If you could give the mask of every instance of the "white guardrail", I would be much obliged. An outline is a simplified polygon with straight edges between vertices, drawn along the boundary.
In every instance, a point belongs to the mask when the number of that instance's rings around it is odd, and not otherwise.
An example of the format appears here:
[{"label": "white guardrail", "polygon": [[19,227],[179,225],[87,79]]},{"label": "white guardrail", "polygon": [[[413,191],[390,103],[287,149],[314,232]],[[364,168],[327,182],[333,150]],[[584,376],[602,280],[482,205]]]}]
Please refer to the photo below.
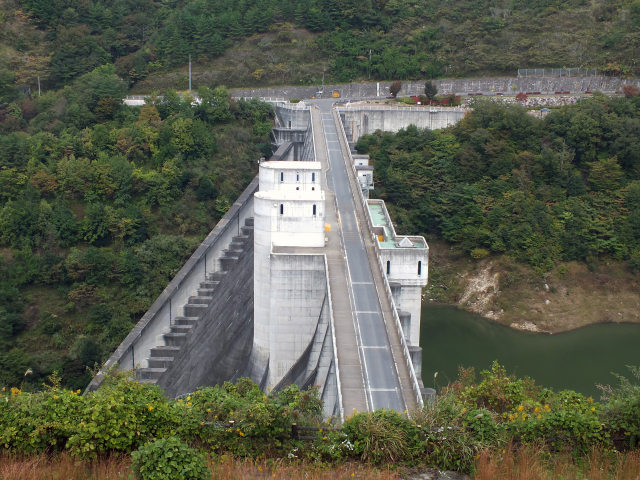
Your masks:
[{"label": "white guardrail", "polygon": [[[394,301],[389,283],[383,266],[381,262],[380,249],[377,239],[373,231],[373,225],[368,210],[367,202],[360,188],[356,188],[359,198],[365,210],[365,216],[367,220],[368,232],[371,237],[374,241],[374,246],[376,253],[378,267],[382,276],[386,292],[390,301],[391,306],[397,332],[399,336],[405,359],[405,363],[409,371],[416,400],[420,407],[424,406],[421,390],[408,347],[401,324],[397,309]],[[342,148],[348,155],[349,161],[349,167],[353,174],[357,179],[357,174],[355,170],[355,166],[350,149],[349,149],[345,131],[337,111],[334,108],[333,113],[334,119],[337,123],[339,131],[338,134]]]}]

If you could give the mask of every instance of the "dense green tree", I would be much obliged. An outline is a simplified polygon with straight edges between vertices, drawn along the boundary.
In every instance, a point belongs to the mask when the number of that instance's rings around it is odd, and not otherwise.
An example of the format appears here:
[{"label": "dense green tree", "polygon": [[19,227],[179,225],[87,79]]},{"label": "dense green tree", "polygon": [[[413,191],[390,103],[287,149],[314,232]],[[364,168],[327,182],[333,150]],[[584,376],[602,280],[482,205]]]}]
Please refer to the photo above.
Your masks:
[{"label": "dense green tree", "polygon": [[433,100],[437,94],[438,92],[437,88],[434,84],[434,83],[430,81],[425,83],[424,89],[424,93],[428,100]]},{"label": "dense green tree", "polygon": [[[634,261],[633,252],[638,251],[640,230],[640,190],[637,186],[639,175],[637,168],[626,169],[612,153],[618,149],[616,129],[622,125],[633,125],[638,119],[634,101],[597,96],[573,106],[557,109],[543,121],[528,115],[522,107],[490,101],[475,102],[473,111],[455,126],[440,132],[423,131],[410,127],[395,134],[381,133],[361,138],[355,148],[372,156],[376,173],[376,194],[390,201],[401,230],[439,236],[470,254],[479,248],[498,253],[507,253],[543,272],[552,268],[555,262],[565,260],[583,261],[601,256]],[[578,122],[585,122],[589,133],[577,132]]]}]

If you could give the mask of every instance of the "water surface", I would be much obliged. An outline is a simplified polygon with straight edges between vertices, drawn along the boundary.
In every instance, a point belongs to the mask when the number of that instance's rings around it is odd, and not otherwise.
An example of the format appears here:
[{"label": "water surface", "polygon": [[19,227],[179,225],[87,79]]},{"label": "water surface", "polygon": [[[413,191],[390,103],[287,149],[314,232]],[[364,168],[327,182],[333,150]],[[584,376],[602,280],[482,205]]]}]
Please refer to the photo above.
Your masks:
[{"label": "water surface", "polygon": [[476,372],[489,368],[493,360],[498,360],[511,373],[534,378],[537,384],[557,390],[572,389],[599,399],[600,393],[595,384],[618,384],[611,371],[628,376],[626,365],[640,365],[640,324],[599,324],[564,333],[551,335],[517,331],[489,321],[477,315],[449,306],[427,304],[422,309],[421,344],[423,351],[423,380],[425,387],[434,387],[434,372],[438,372],[437,387],[456,379],[459,365],[476,368]]}]

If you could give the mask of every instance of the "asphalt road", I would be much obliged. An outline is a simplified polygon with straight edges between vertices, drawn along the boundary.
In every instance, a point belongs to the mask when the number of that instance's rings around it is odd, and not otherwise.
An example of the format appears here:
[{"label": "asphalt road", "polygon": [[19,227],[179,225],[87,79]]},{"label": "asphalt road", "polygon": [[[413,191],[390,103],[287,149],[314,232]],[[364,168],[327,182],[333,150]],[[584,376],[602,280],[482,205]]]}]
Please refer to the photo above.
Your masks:
[{"label": "asphalt road", "polygon": [[402,412],[407,409],[403,399],[378,297],[373,280],[370,264],[356,219],[354,202],[338,137],[338,132],[331,112],[333,101],[327,100],[314,102],[321,108],[323,124],[329,157],[328,186],[335,193],[341,226],[341,231],[347,259],[347,273],[358,344],[359,353],[362,365],[368,404],[371,410],[387,408]]}]

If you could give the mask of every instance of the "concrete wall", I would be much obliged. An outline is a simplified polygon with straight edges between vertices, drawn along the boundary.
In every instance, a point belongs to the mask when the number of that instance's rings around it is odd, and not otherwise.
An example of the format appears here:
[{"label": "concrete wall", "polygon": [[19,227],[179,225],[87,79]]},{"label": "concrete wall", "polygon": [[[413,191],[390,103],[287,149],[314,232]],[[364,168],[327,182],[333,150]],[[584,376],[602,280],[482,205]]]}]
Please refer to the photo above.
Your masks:
[{"label": "concrete wall", "polygon": [[167,370],[158,380],[157,384],[163,388],[169,397],[191,392],[203,385],[215,385],[231,379],[246,375],[247,365],[253,342],[253,241],[251,240],[237,263],[223,276],[213,295],[213,299],[208,308],[189,334],[186,343],[181,346],[180,352]]},{"label": "concrete wall", "polygon": [[303,103],[296,104],[284,103],[276,103],[274,108],[276,124],[275,122],[276,129],[277,128],[300,130],[304,130],[308,128],[310,121],[310,113],[307,106]]},{"label": "concrete wall", "polygon": [[276,102],[274,107],[275,115],[275,127],[272,132],[272,137],[275,144],[279,146],[287,142],[291,142],[293,146],[291,150],[286,155],[279,155],[277,160],[315,161],[315,148],[313,144],[313,130],[312,130],[310,113],[307,106],[303,103],[297,104],[291,104],[280,102]]},{"label": "concrete wall", "polygon": [[324,255],[271,254],[270,308],[269,347],[270,353],[267,389],[271,389],[282,380],[307,348],[312,340],[318,324],[327,290]]},{"label": "concrete wall", "polygon": [[415,125],[422,129],[440,129],[454,124],[462,119],[468,110],[454,107],[448,108],[436,108],[428,109],[424,107],[396,107],[381,105],[377,106],[351,106],[338,107],[348,141],[355,142],[363,135],[375,132],[377,130],[396,132],[411,125]]},{"label": "concrete wall", "polygon": [[232,237],[240,233],[240,228],[244,223],[245,219],[253,216],[253,194],[259,185],[257,176],[248,186],[172,280],[108,360],[86,389],[95,390],[103,380],[102,372],[115,367],[121,370],[126,370],[147,366],[146,360],[150,355],[151,348],[164,344],[163,334],[168,331],[173,319],[183,314],[183,306],[187,303],[189,298],[208,274],[220,270],[219,260],[231,241]]},{"label": "concrete wall", "polygon": [[312,338],[305,349],[275,388],[281,389],[291,384],[297,384],[301,389],[314,385],[318,386],[323,406],[324,418],[335,416],[344,421],[344,414],[338,377],[337,355],[335,351],[335,332],[333,326],[333,315],[326,259],[323,254],[325,276],[326,292]]},{"label": "concrete wall", "polygon": [[256,192],[254,200],[256,232],[268,235],[271,245],[278,246],[318,247],[324,246],[324,192],[319,190],[310,192],[296,191],[292,192],[284,191],[276,191]]},{"label": "concrete wall", "polygon": [[320,184],[321,164],[318,162],[305,162],[301,161],[293,162],[271,161],[267,162],[262,162],[260,166],[259,179],[260,189],[265,191],[274,190],[303,191],[314,191],[320,189]]},{"label": "concrete wall", "polygon": [[[440,94],[457,93],[455,94],[481,93],[488,95],[497,93],[512,94],[520,92],[539,92],[552,94],[557,91],[569,91],[573,93],[583,93],[589,91],[601,91],[607,93],[612,93],[621,90],[622,85],[629,84],[640,88],[640,79],[622,79],[617,77],[595,76],[585,76],[583,77],[496,77],[462,79],[442,79],[433,81]],[[348,99],[385,97],[389,96],[389,85],[393,82],[383,82],[340,84],[325,85],[323,98],[331,98],[332,92],[337,91],[340,98]],[[317,85],[304,87],[296,86],[290,86],[267,88],[245,89],[230,89],[233,97],[255,97],[266,98],[271,97],[285,99],[295,98],[310,99],[315,97],[319,89]],[[424,94],[425,79],[420,81],[404,81],[399,96]]]}]

